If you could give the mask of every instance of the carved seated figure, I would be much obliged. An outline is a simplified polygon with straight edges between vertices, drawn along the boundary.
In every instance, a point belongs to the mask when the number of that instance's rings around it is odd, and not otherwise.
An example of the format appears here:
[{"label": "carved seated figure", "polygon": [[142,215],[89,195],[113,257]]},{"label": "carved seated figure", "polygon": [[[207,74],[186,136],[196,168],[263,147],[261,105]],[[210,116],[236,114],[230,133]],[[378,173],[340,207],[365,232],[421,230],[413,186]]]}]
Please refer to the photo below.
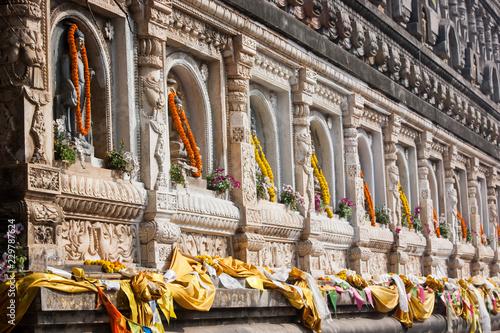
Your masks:
[{"label": "carved seated figure", "polygon": [[77,53],[72,55],[69,49],[61,55],[59,61],[58,84],[56,88],[55,113],[55,118],[65,118],[66,136],[71,139],[76,141],[83,149],[83,153],[87,155],[93,155],[92,141],[90,95],[88,91],[90,87],[90,81],[95,73],[88,65],[85,47],[85,38],[82,32],[76,28],[76,25],[72,25],[68,30],[68,34],[72,34],[72,38],[68,38],[70,44],[70,49],[74,47]]},{"label": "carved seated figure", "polygon": [[[183,170],[185,176],[190,175],[192,171],[198,171],[195,167],[191,166],[188,153],[178,131],[177,131],[171,114],[169,111],[169,136],[170,158],[172,164],[178,164]],[[167,81],[168,87],[168,94],[172,93],[176,94],[175,101],[178,110],[182,109],[185,102],[185,96],[181,85],[173,73],[169,73]],[[188,132],[184,124],[183,124],[185,132]],[[186,112],[185,108],[183,112]]]}]

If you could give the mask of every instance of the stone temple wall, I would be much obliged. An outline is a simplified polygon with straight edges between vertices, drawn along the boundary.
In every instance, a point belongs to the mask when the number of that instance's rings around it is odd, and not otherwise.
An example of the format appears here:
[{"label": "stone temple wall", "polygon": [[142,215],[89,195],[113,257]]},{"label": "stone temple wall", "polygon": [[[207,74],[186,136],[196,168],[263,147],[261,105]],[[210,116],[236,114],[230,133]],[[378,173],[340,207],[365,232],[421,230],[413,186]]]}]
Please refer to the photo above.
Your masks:
[{"label": "stone temple wall", "polygon": [[[86,259],[120,260],[130,265],[165,269],[175,245],[184,253],[232,256],[256,265],[272,267],[295,266],[319,276],[350,268],[365,277],[384,272],[421,275],[441,273],[452,278],[473,275],[496,276],[500,271],[498,260],[498,200],[500,188],[499,39],[500,8],[492,1],[430,1],[302,0],[251,1],[225,0],[88,1],[13,0],[0,4],[2,40],[0,68],[0,169],[2,229],[13,219],[25,227],[20,239],[28,248],[29,270],[80,263]],[[55,159],[53,122],[64,112],[64,58],[69,54],[64,35],[71,24],[76,24],[85,36],[88,62],[95,74],[91,81],[92,129],[79,159],[74,165]],[[223,196],[207,189],[207,180],[188,176],[186,188],[170,182],[170,164],[186,158],[169,113],[168,94],[174,90],[182,101],[201,155],[203,176],[220,167],[241,183],[241,188]],[[296,212],[284,204],[257,198],[255,157],[251,137],[255,130],[274,175],[277,192],[286,183],[303,195],[305,204]],[[348,196],[355,204],[348,219],[315,212],[315,194],[319,190],[310,161],[314,151],[330,189],[330,206],[335,213],[340,199]],[[122,138],[125,149],[138,159],[139,174],[129,179],[106,167],[105,153],[118,147]],[[402,225],[400,184],[412,210],[419,206],[422,231]],[[364,180],[370,190],[374,205],[389,212],[389,224],[371,223],[365,204]],[[434,211],[439,222],[448,225],[450,240],[436,235]],[[459,210],[471,232],[471,240],[463,239]]]}]

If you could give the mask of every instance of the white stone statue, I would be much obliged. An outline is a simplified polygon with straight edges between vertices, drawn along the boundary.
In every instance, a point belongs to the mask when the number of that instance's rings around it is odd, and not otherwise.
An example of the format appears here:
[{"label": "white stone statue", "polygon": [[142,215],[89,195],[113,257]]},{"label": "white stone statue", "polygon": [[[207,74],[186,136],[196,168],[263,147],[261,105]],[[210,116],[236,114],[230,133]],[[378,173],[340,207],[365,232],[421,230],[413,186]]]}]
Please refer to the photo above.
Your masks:
[{"label": "white stone statue", "polygon": [[453,186],[450,186],[447,191],[447,210],[451,216],[451,221],[450,219],[451,227],[451,239],[453,243],[454,243],[458,242],[459,238],[457,235],[457,207],[458,199],[457,192]]}]

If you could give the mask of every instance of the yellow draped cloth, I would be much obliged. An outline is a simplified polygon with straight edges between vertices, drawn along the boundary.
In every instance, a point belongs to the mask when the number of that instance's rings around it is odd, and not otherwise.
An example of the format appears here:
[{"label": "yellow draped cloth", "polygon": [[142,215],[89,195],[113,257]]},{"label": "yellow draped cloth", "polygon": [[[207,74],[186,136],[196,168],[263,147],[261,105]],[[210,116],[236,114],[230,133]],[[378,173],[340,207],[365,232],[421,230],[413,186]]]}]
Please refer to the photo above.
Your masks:
[{"label": "yellow draped cloth", "polygon": [[409,292],[411,296],[408,303],[409,311],[405,313],[398,307],[394,315],[394,317],[404,325],[409,328],[413,327],[413,321],[416,320],[421,321],[425,321],[432,313],[434,308],[435,300],[435,296],[434,291],[424,290],[425,296],[425,300],[422,305],[419,291],[416,293],[417,297],[414,297],[410,292],[415,286],[405,275],[400,275],[405,287],[407,295]]},{"label": "yellow draped cloth", "polygon": [[296,280],[295,286],[301,290],[302,294],[296,289],[288,285],[280,283],[276,284],[268,278],[253,265],[231,257],[224,258],[216,257],[219,266],[222,268],[223,272],[237,278],[245,278],[249,285],[256,289],[272,289],[279,290],[289,301],[291,305],[298,309],[303,309],[302,316],[302,322],[305,327],[315,330],[317,332],[321,332],[321,320],[313,299],[313,295],[307,286],[305,279],[305,273],[295,267],[292,270],[289,275],[290,279]]},{"label": "yellow draped cloth", "polygon": [[146,274],[141,272],[128,281],[121,281],[121,288],[128,298],[131,311],[131,315],[130,319],[134,322],[142,326],[151,326],[153,319],[153,312],[148,302],[152,300],[155,300],[169,322],[171,317],[176,318],[176,316],[173,310],[173,297],[172,293],[165,283],[162,275],[157,273],[152,273]]},{"label": "yellow draped cloth", "polygon": [[371,291],[375,309],[379,312],[386,313],[392,311],[399,303],[399,295],[398,290],[396,285],[392,285],[388,288],[383,286],[368,286]]},{"label": "yellow draped cloth", "polygon": [[[35,297],[40,287],[44,287],[70,293],[76,293],[92,291],[97,293],[97,288],[88,281],[81,281],[79,282],[61,277],[53,274],[37,273],[33,273],[15,282],[16,286],[16,290],[14,294],[14,298],[10,297],[13,295],[9,291],[11,287],[11,279],[0,285],[0,302],[2,318],[10,318],[6,316],[11,313],[8,307],[11,303],[12,299],[15,299],[15,324],[19,323]],[[5,323],[0,326],[0,333],[6,333],[11,331],[16,326]],[[105,287],[100,284],[99,287]]]},{"label": "yellow draped cloth", "polygon": [[215,288],[210,278],[202,264],[194,259],[188,258],[181,254],[176,247],[173,253],[170,269],[176,273],[177,277],[175,281],[165,284],[171,290],[174,300],[185,309],[201,311],[209,311],[215,297]]}]

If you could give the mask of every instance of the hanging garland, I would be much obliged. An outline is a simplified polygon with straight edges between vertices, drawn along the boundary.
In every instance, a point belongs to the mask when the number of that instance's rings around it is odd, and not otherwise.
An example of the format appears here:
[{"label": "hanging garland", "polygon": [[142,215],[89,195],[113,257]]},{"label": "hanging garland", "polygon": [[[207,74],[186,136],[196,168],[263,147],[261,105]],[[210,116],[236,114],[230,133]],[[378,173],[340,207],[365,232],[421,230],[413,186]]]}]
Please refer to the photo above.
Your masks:
[{"label": "hanging garland", "polygon": [[[202,164],[200,155],[193,135],[182,107],[179,111],[175,102],[175,93],[171,92],[169,95],[169,109],[173,119],[175,126],[176,130],[179,134],[189,156],[191,166],[195,167],[199,171],[192,171],[192,175],[197,178],[201,177]],[[183,122],[186,127],[187,131],[187,137],[183,126]]]},{"label": "hanging garland", "polygon": [[399,182],[398,187],[400,194],[400,196],[403,206],[405,212],[407,216],[406,217],[407,221],[409,218],[410,229],[413,229],[413,222],[410,208],[406,197],[403,191],[402,190],[401,185]]},{"label": "hanging garland", "polygon": [[500,226],[498,222],[497,223],[497,236],[500,241]]},{"label": "hanging garland", "polygon": [[71,68],[71,78],[77,94],[77,101],[75,110],[77,130],[81,135],[86,135],[90,132],[91,118],[91,104],[90,81],[90,75],[86,50],[84,43],[80,51],[80,52],[84,68],[85,90],[85,128],[83,128],[82,119],[82,114],[80,102],[80,93],[78,69],[78,52],[76,46],[74,34],[78,28],[76,24],[73,24],[68,30],[68,34],[67,36],[70,50]]},{"label": "hanging garland", "polygon": [[435,231],[438,238],[442,237],[441,236],[440,230],[438,222],[437,215],[434,208],[433,209],[433,215]]},{"label": "hanging garland", "polygon": [[484,246],[486,243],[485,237],[482,225],[480,222],[480,227],[481,241]]},{"label": "hanging garland", "polygon": [[459,211],[457,209],[457,215],[459,219],[461,222],[463,238],[466,239],[467,239],[467,229],[466,224]]},{"label": "hanging garland", "polygon": [[[369,216],[370,216],[371,224],[372,226],[376,226],[376,219],[375,215],[373,202],[372,197],[366,182],[364,180],[364,193],[367,204]],[[363,174],[361,170],[360,173],[362,180],[363,178]]]},{"label": "hanging garland", "polygon": [[318,162],[317,158],[315,154],[313,154],[311,158],[311,163],[314,170],[314,173],[320,184],[322,195],[323,202],[325,203],[326,207],[325,209],[329,218],[333,218],[333,214],[329,205],[330,199],[329,187],[323,174],[321,169],[318,166]]},{"label": "hanging garland", "polygon": [[[273,184],[268,189],[268,194],[269,192],[271,202],[275,202],[274,181],[272,170],[269,164],[266,159],[263,151],[259,141],[258,141],[257,137],[252,134],[251,137],[252,144],[254,147],[255,154],[255,158],[257,162],[264,177],[268,177],[270,184]],[[260,149],[260,154],[258,153]]]}]

